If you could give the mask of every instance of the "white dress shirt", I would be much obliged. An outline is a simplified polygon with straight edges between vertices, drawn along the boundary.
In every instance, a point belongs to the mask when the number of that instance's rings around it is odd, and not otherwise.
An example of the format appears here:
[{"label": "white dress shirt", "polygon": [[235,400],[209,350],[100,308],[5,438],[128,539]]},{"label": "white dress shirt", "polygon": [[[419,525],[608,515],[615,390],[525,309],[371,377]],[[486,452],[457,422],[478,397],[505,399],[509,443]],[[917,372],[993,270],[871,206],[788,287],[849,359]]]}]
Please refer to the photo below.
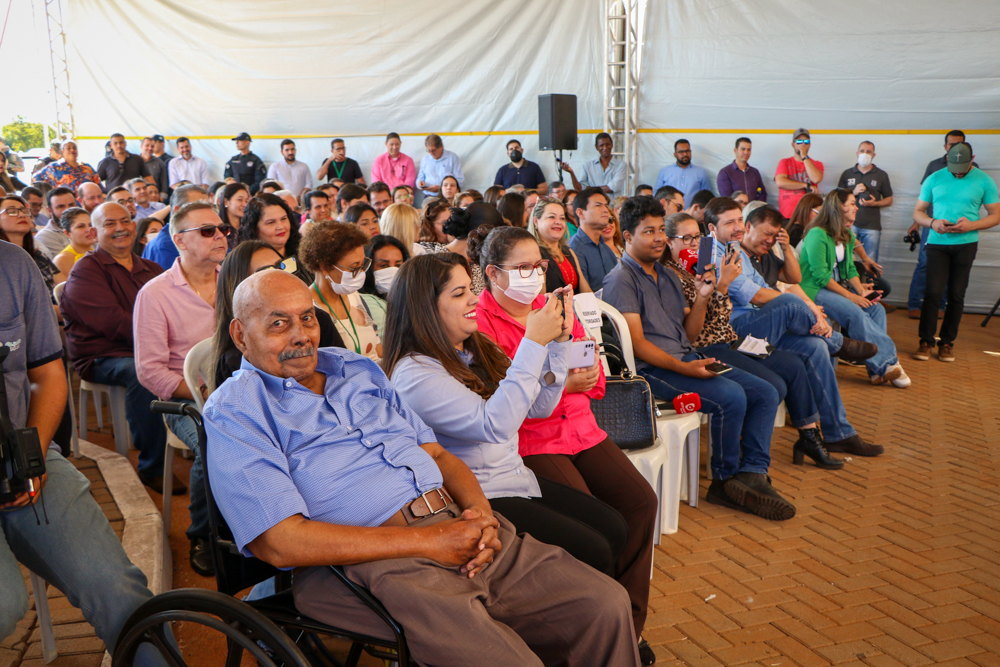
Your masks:
[{"label": "white dress shirt", "polygon": [[168,167],[168,181],[171,188],[181,181],[187,181],[193,184],[200,185],[207,187],[210,183],[207,162],[201,158],[193,156],[186,161],[183,157],[179,156],[170,160]]},{"label": "white dress shirt", "polygon": [[283,159],[270,165],[267,172],[267,178],[280,181],[286,189],[298,197],[303,190],[313,188],[313,179],[311,169],[304,163],[297,161],[290,163]]}]

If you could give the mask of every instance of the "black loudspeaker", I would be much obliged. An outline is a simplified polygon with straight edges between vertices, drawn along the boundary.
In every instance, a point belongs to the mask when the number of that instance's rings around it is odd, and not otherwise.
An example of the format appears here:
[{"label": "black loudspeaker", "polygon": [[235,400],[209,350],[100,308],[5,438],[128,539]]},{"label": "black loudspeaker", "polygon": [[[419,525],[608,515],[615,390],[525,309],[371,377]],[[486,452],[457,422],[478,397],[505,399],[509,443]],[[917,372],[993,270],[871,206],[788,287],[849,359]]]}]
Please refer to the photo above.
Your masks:
[{"label": "black loudspeaker", "polygon": [[539,122],[539,150],[566,150],[573,151],[577,149],[577,115],[576,96],[564,94],[547,94],[538,96]]}]

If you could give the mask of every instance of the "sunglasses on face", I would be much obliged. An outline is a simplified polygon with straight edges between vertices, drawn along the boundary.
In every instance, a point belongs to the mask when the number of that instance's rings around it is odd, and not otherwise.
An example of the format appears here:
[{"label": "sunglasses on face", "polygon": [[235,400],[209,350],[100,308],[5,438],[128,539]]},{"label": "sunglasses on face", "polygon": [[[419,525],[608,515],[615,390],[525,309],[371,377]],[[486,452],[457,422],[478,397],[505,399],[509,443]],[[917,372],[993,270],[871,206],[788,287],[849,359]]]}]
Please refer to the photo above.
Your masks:
[{"label": "sunglasses on face", "polygon": [[221,232],[225,237],[229,237],[233,229],[227,222],[220,225],[206,225],[199,227],[183,230],[177,233],[184,233],[198,231],[205,238],[214,238],[217,232]]},{"label": "sunglasses on face", "polygon": [[803,144],[809,144],[812,142],[808,139],[797,139],[796,138],[795,143],[800,145]]}]

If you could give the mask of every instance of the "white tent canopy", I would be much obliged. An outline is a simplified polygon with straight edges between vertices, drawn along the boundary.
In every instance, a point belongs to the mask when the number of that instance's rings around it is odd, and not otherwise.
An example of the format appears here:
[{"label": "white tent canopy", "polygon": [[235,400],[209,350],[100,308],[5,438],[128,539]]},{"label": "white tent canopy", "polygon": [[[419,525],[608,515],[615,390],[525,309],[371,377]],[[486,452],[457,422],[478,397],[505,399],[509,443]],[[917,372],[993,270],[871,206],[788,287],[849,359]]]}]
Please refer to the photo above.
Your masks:
[{"label": "white tent canopy", "polygon": [[[593,132],[602,129],[602,2],[595,0],[499,0],[492,2],[373,0],[254,0],[204,0],[192,6],[168,0],[72,0],[67,9],[70,66],[77,127],[85,159],[96,164],[109,134],[190,136],[217,178],[234,149],[230,138],[245,130],[255,137],[252,149],[267,161],[280,160],[278,143],[287,136],[296,139],[299,158],[315,169],[328,154],[330,137],[348,137],[348,152],[368,172],[389,130],[403,134],[403,151],[420,161],[423,135],[436,131],[462,159],[468,186],[486,188],[505,159],[504,142],[517,137],[551,180],[555,177],[551,154],[537,151],[537,94],[577,94],[581,149],[569,160],[576,166],[593,157]],[[897,301],[904,298],[916,257],[903,243],[925,164],[942,154],[943,134],[954,127],[968,131],[979,165],[994,177],[1000,164],[1000,79],[985,66],[1000,57],[1000,4],[960,0],[946,7],[929,0],[841,1],[745,0],[711,4],[700,0],[656,0],[645,7],[639,95],[640,131],[636,182],[652,183],[659,168],[672,161],[672,141],[682,136],[692,141],[695,162],[714,174],[731,161],[733,140],[744,133],[754,139],[753,163],[768,179],[780,158],[790,155],[791,130],[802,125],[815,133],[812,154],[826,165],[823,192],[834,186],[863,138],[876,143],[876,164],[890,174],[896,203],[883,211],[882,258]],[[983,233],[966,306],[988,308],[1000,294],[1000,233]]]}]

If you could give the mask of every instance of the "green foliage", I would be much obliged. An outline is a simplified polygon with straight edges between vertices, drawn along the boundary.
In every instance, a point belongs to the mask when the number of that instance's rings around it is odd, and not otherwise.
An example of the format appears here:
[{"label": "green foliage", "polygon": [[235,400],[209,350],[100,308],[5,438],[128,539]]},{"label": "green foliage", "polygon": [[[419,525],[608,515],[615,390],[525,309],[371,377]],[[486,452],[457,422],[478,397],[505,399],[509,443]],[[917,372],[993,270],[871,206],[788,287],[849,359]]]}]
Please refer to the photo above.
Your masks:
[{"label": "green foliage", "polygon": [[[44,147],[42,124],[29,122],[19,115],[15,121],[0,128],[0,134],[6,141],[9,148],[15,151],[22,151]],[[55,132],[49,127],[50,140],[55,140]]]}]

